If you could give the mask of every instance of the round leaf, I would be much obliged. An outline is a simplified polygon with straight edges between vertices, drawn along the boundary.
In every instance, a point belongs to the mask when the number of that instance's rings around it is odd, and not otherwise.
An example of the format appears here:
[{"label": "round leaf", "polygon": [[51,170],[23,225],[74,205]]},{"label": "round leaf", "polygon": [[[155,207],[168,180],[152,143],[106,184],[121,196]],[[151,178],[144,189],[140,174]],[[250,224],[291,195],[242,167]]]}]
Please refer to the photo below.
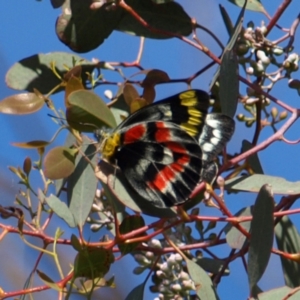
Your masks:
[{"label": "round leaf", "polygon": [[47,154],[44,159],[44,172],[46,177],[50,179],[54,180],[67,177],[74,171],[75,167],[75,159],[77,152],[77,150],[72,150],[68,148],[64,147],[57,147],[52,149],[47,153]]},{"label": "round leaf", "polygon": [[66,116],[69,124],[75,129],[86,132],[94,132],[96,128],[100,128],[104,126],[112,128],[116,127],[116,123],[113,114],[102,99],[94,93],[90,91],[84,90],[78,90],[71,93],[68,98],[68,104],[70,105],[67,109]]},{"label": "round leaf", "polygon": [[[151,0],[131,0],[125,2],[131,6],[133,10],[149,24],[153,28],[169,32],[172,34],[188,36],[192,31],[192,23],[191,19],[181,6],[178,3],[172,2],[157,5]],[[126,13],[118,24],[117,26],[117,30],[123,31],[134,35],[157,39],[166,39],[171,38],[174,36],[152,31],[144,26],[130,14]]]},{"label": "round leaf", "polygon": [[[35,89],[39,90],[43,94],[47,93],[56,86],[60,84],[62,80],[56,76],[51,68],[51,64],[55,63],[55,69],[62,79],[63,75],[68,72],[65,67],[66,66],[73,67],[73,61],[84,63],[92,67],[95,65],[77,55],[63,52],[54,52],[46,54],[37,54],[23,59],[12,66],[6,74],[6,83],[10,88],[18,90],[26,90],[31,92]],[[63,90],[59,89],[56,92]]]},{"label": "round leaf", "polygon": [[39,110],[43,107],[44,103],[44,100],[36,95],[35,93],[21,93],[23,94],[18,94],[7,97],[1,101],[0,102],[0,112],[7,114],[19,114],[17,115],[29,114],[33,113]]},{"label": "round leaf", "polygon": [[103,43],[104,39],[108,37],[116,27],[120,20],[123,13],[123,10],[119,8],[112,10],[107,9],[110,4],[104,4],[100,9],[94,10],[90,9],[91,2],[86,0],[76,1],[70,1],[66,1],[62,8],[62,13],[57,20],[56,25],[56,34],[61,41],[74,51],[79,52],[87,52],[96,48]]},{"label": "round leaf", "polygon": [[129,107],[133,101],[139,98],[140,98],[139,94],[133,85],[126,83],[123,90],[123,95],[126,102]]},{"label": "round leaf", "polygon": [[[259,12],[265,13],[265,10],[263,6],[260,2],[259,0],[249,0],[246,5],[246,9]],[[230,0],[228,1],[240,7],[243,7],[245,3],[245,1],[243,0]]]},{"label": "round leaf", "polygon": [[111,251],[103,248],[89,248],[85,249],[82,249],[77,255],[75,259],[74,266],[74,278],[80,277],[84,277],[92,279],[98,277],[102,277],[109,271],[111,263],[114,261],[114,257]]}]

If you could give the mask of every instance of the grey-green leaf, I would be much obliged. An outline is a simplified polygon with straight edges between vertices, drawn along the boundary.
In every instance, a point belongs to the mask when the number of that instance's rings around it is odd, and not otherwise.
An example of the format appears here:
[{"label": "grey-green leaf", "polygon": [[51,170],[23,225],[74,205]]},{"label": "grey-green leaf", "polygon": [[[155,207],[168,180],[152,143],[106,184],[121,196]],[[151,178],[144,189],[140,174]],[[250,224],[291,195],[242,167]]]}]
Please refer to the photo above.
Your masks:
[{"label": "grey-green leaf", "polygon": [[[60,52],[51,52],[53,53],[42,54],[36,54],[21,60],[13,65],[6,74],[6,83],[10,88],[18,90],[26,90],[32,92],[34,88],[44,95],[56,86],[62,82],[53,72],[51,68],[51,63],[55,63],[55,68],[58,74],[63,78],[63,75],[67,73],[65,66],[73,67],[73,61],[75,61],[87,64],[94,64],[75,54]],[[60,89],[55,92],[61,91],[63,89]]]},{"label": "grey-green leaf", "polygon": [[96,10],[90,10],[91,1],[78,1],[80,0],[73,1],[67,0],[62,7],[62,13],[58,18],[56,22],[56,33],[59,39],[71,49],[76,52],[80,52],[81,53],[90,51],[96,48],[103,43],[103,42],[112,32],[120,21],[124,13],[122,9],[118,7],[114,9],[109,9],[110,4],[105,4],[100,8]]},{"label": "grey-green leaf", "polygon": [[[284,216],[276,226],[275,229],[275,235],[278,249],[284,252],[293,253],[300,253],[300,236],[298,230],[287,216]],[[300,264],[294,261],[280,257],[283,270],[284,279],[287,286],[294,288],[300,286]]]},{"label": "grey-green leaf", "polygon": [[[229,246],[234,249],[241,249],[244,245],[246,238],[244,234],[243,234],[235,227],[230,223],[229,223],[225,226],[224,230],[226,234],[226,240]],[[242,209],[235,214],[236,217],[243,217],[252,216],[251,211],[251,207],[247,207]],[[240,223],[240,227],[241,226],[248,232],[250,231],[251,221],[246,221],[248,222],[244,222]]]},{"label": "grey-green leaf", "polygon": [[[90,211],[95,195],[98,180],[95,176],[93,167],[89,164],[83,156],[78,156],[77,158],[75,170],[69,178],[67,185],[67,194],[69,205],[70,210],[74,216],[76,222],[79,226],[83,226]],[[96,164],[96,155],[95,148],[92,144],[84,147],[83,151],[86,156],[92,161],[92,163]]]},{"label": "grey-green leaf", "polygon": [[280,194],[291,195],[300,194],[300,181],[292,182],[286,180],[286,179],[279,177],[265,175],[257,174],[253,174],[255,175],[243,176],[238,177],[225,181],[225,189],[231,191],[229,190],[236,191],[244,191],[253,192],[257,193],[262,185],[267,184],[271,184],[273,188],[273,194]]},{"label": "grey-green leaf", "polygon": [[184,260],[186,261],[188,272],[191,278],[194,282],[196,289],[196,293],[199,298],[202,299],[216,300],[219,299],[213,286],[211,279],[208,275],[198,264],[193,261],[189,259]]},{"label": "grey-green leaf", "polygon": [[151,0],[129,0],[125,2],[131,6],[133,10],[153,28],[171,33],[171,35],[162,34],[156,31],[155,32],[144,26],[131,15],[126,13],[118,25],[117,30],[123,31],[134,35],[157,39],[164,39],[173,38],[172,34],[187,36],[192,33],[192,20],[180,5],[175,2],[170,2],[157,5]]},{"label": "grey-green leaf", "polygon": [[112,128],[116,127],[116,122],[112,113],[103,100],[97,95],[94,92],[86,90],[78,90],[71,93],[68,97],[67,101],[68,105],[66,115],[68,123],[75,129],[86,132],[93,132],[97,129],[103,127],[103,126]]},{"label": "grey-green leaf", "polygon": [[146,283],[146,281],[141,284],[137,286],[129,293],[125,299],[126,300],[142,300],[143,298],[145,285]]},{"label": "grey-green leaf", "polygon": [[[257,153],[255,153],[248,157],[247,156],[247,160],[251,167],[254,172],[254,173],[259,174],[264,174],[263,170],[258,157]],[[245,140],[243,140],[242,145],[242,152],[245,152],[253,148],[253,146],[249,141]]]},{"label": "grey-green leaf", "polygon": [[[292,291],[293,290],[286,286],[282,286],[284,287],[277,288],[263,293],[260,293],[258,296],[260,297],[252,297],[248,300],[258,300],[256,299],[263,300],[271,300],[284,299],[288,294],[292,292]],[[298,292],[287,299],[291,300],[298,300],[300,292]]]},{"label": "grey-green leaf", "polygon": [[253,218],[251,224],[251,235],[249,248],[248,261],[248,278],[250,290],[253,296],[253,289],[262,276],[268,264],[271,252],[273,242],[274,228],[274,221],[273,217],[274,203],[271,186],[269,185],[263,185],[261,188],[256,200],[253,211]]},{"label": "grey-green leaf", "polygon": [[[224,261],[222,260],[215,259],[206,257],[201,258],[197,259],[197,264],[207,272],[211,273],[216,274],[222,270],[224,265]],[[229,275],[230,272],[228,266],[223,273],[224,276]]]},{"label": "grey-green leaf", "polygon": [[220,66],[216,72],[214,76],[210,85],[211,90],[219,78],[219,99],[221,107],[221,111],[229,116],[233,117],[235,114],[237,106],[239,93],[238,63],[237,57],[235,53],[234,46],[236,42],[242,28],[243,23],[244,7],[240,13],[235,26],[234,31],[223,53]]},{"label": "grey-green leaf", "polygon": [[[263,6],[259,0],[248,0],[246,5],[246,9],[249,10],[260,12],[264,13],[265,11],[264,7]],[[245,0],[227,0],[230,2],[240,7],[243,7],[245,2]]]},{"label": "grey-green leaf", "polygon": [[230,37],[231,35],[232,37],[232,35],[234,31],[234,26],[231,20],[229,15],[225,9],[224,6],[220,5],[219,6],[220,12],[223,19],[223,21],[226,27],[227,31]]},{"label": "grey-green leaf", "polygon": [[51,194],[49,197],[45,197],[44,196],[45,200],[49,206],[54,212],[56,214],[66,222],[70,227],[74,227],[78,225],[77,224],[74,217],[72,213],[66,204],[67,203],[62,202],[60,199],[55,196]]},{"label": "grey-green leaf", "polygon": [[231,117],[233,117],[235,114],[237,106],[239,94],[239,89],[238,66],[238,60],[234,49],[229,50],[225,49],[222,59],[220,70],[220,75],[219,80],[220,86],[219,91],[219,95],[222,113],[223,113]]}]

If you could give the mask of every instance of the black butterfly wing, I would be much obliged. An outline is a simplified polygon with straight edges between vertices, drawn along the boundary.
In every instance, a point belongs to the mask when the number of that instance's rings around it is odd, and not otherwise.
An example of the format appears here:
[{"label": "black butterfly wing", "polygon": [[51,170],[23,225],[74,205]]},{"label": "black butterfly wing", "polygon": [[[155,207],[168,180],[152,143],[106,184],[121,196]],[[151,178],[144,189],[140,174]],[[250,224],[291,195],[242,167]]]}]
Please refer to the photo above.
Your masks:
[{"label": "black butterfly wing", "polygon": [[235,127],[235,123],[233,119],[227,115],[216,113],[211,113],[206,116],[205,123],[204,127],[199,138],[199,143],[203,152],[202,156],[203,166],[202,175],[202,179],[209,183],[213,182],[218,170],[217,166],[214,162],[215,159],[225,146],[232,136],[234,132]]},{"label": "black butterfly wing", "polygon": [[156,207],[168,207],[185,202],[200,180],[202,165],[202,151],[196,140],[188,134],[177,125],[172,123],[158,121],[156,122],[142,122],[124,128],[120,131],[121,137],[121,143],[115,156],[116,163],[130,184],[136,192],[144,198],[150,200]]},{"label": "black butterfly wing", "polygon": [[203,128],[209,105],[209,96],[205,91],[199,90],[187,90],[187,91],[180,93],[156,102],[150,105],[144,107],[132,114],[119,125],[118,130],[126,126],[132,125],[141,122],[158,121],[171,122],[177,124],[184,130],[197,139],[200,135]]}]

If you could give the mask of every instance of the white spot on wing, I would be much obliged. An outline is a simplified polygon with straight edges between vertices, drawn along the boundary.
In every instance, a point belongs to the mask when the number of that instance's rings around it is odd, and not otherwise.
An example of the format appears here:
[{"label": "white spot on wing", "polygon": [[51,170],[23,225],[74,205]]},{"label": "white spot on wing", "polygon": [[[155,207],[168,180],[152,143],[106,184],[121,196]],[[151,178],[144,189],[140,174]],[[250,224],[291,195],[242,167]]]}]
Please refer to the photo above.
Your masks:
[{"label": "white spot on wing", "polygon": [[207,160],[208,159],[208,155],[205,153],[203,153],[202,158],[202,160]]},{"label": "white spot on wing", "polygon": [[210,143],[214,145],[220,144],[219,143],[220,139],[215,137],[214,137],[210,139]]},{"label": "white spot on wing", "polygon": [[217,120],[206,120],[206,122],[210,127],[215,128],[219,128],[220,126],[220,122]]},{"label": "white spot on wing", "polygon": [[208,143],[205,143],[202,147],[203,151],[210,152],[211,152],[213,148],[214,148],[212,144]]},{"label": "white spot on wing", "polygon": [[218,129],[214,129],[213,131],[213,135],[218,138],[221,139],[222,135],[221,131]]}]

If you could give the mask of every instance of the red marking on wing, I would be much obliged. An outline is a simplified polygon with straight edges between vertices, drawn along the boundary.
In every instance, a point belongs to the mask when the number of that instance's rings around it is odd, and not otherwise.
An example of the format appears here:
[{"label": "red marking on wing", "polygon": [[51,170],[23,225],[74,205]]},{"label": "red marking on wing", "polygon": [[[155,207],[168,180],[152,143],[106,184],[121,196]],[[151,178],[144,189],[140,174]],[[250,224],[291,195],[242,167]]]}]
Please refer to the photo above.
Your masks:
[{"label": "red marking on wing", "polygon": [[140,125],[135,126],[127,130],[124,134],[124,144],[128,144],[133,143],[141,139],[144,135],[146,131],[146,129],[144,125],[140,124]]},{"label": "red marking on wing", "polygon": [[183,156],[179,158],[176,162],[174,162],[171,164],[166,166],[158,173],[153,181],[149,183],[150,187],[157,190],[162,191],[166,188],[169,182],[174,182],[172,181],[176,178],[176,174],[184,172],[184,165],[188,164],[190,160],[188,155],[183,155]]},{"label": "red marking on wing", "polygon": [[175,178],[175,173],[171,168],[167,167],[166,167],[163,169],[158,173],[153,181],[149,183],[150,188],[162,191],[167,187],[168,182],[173,181],[171,180]]},{"label": "red marking on wing", "polygon": [[173,169],[178,170],[178,172],[182,172],[184,169],[185,168],[181,166],[187,165],[190,161],[190,159],[188,155],[183,155],[183,156],[176,161],[176,162],[171,165]]},{"label": "red marking on wing", "polygon": [[169,129],[165,127],[165,123],[163,122],[156,122],[157,131],[155,133],[155,138],[158,143],[161,143],[170,140],[171,136],[170,131]]},{"label": "red marking on wing", "polygon": [[172,151],[177,153],[186,154],[188,153],[186,149],[182,144],[175,142],[166,142],[168,143],[164,143],[166,147]]}]

